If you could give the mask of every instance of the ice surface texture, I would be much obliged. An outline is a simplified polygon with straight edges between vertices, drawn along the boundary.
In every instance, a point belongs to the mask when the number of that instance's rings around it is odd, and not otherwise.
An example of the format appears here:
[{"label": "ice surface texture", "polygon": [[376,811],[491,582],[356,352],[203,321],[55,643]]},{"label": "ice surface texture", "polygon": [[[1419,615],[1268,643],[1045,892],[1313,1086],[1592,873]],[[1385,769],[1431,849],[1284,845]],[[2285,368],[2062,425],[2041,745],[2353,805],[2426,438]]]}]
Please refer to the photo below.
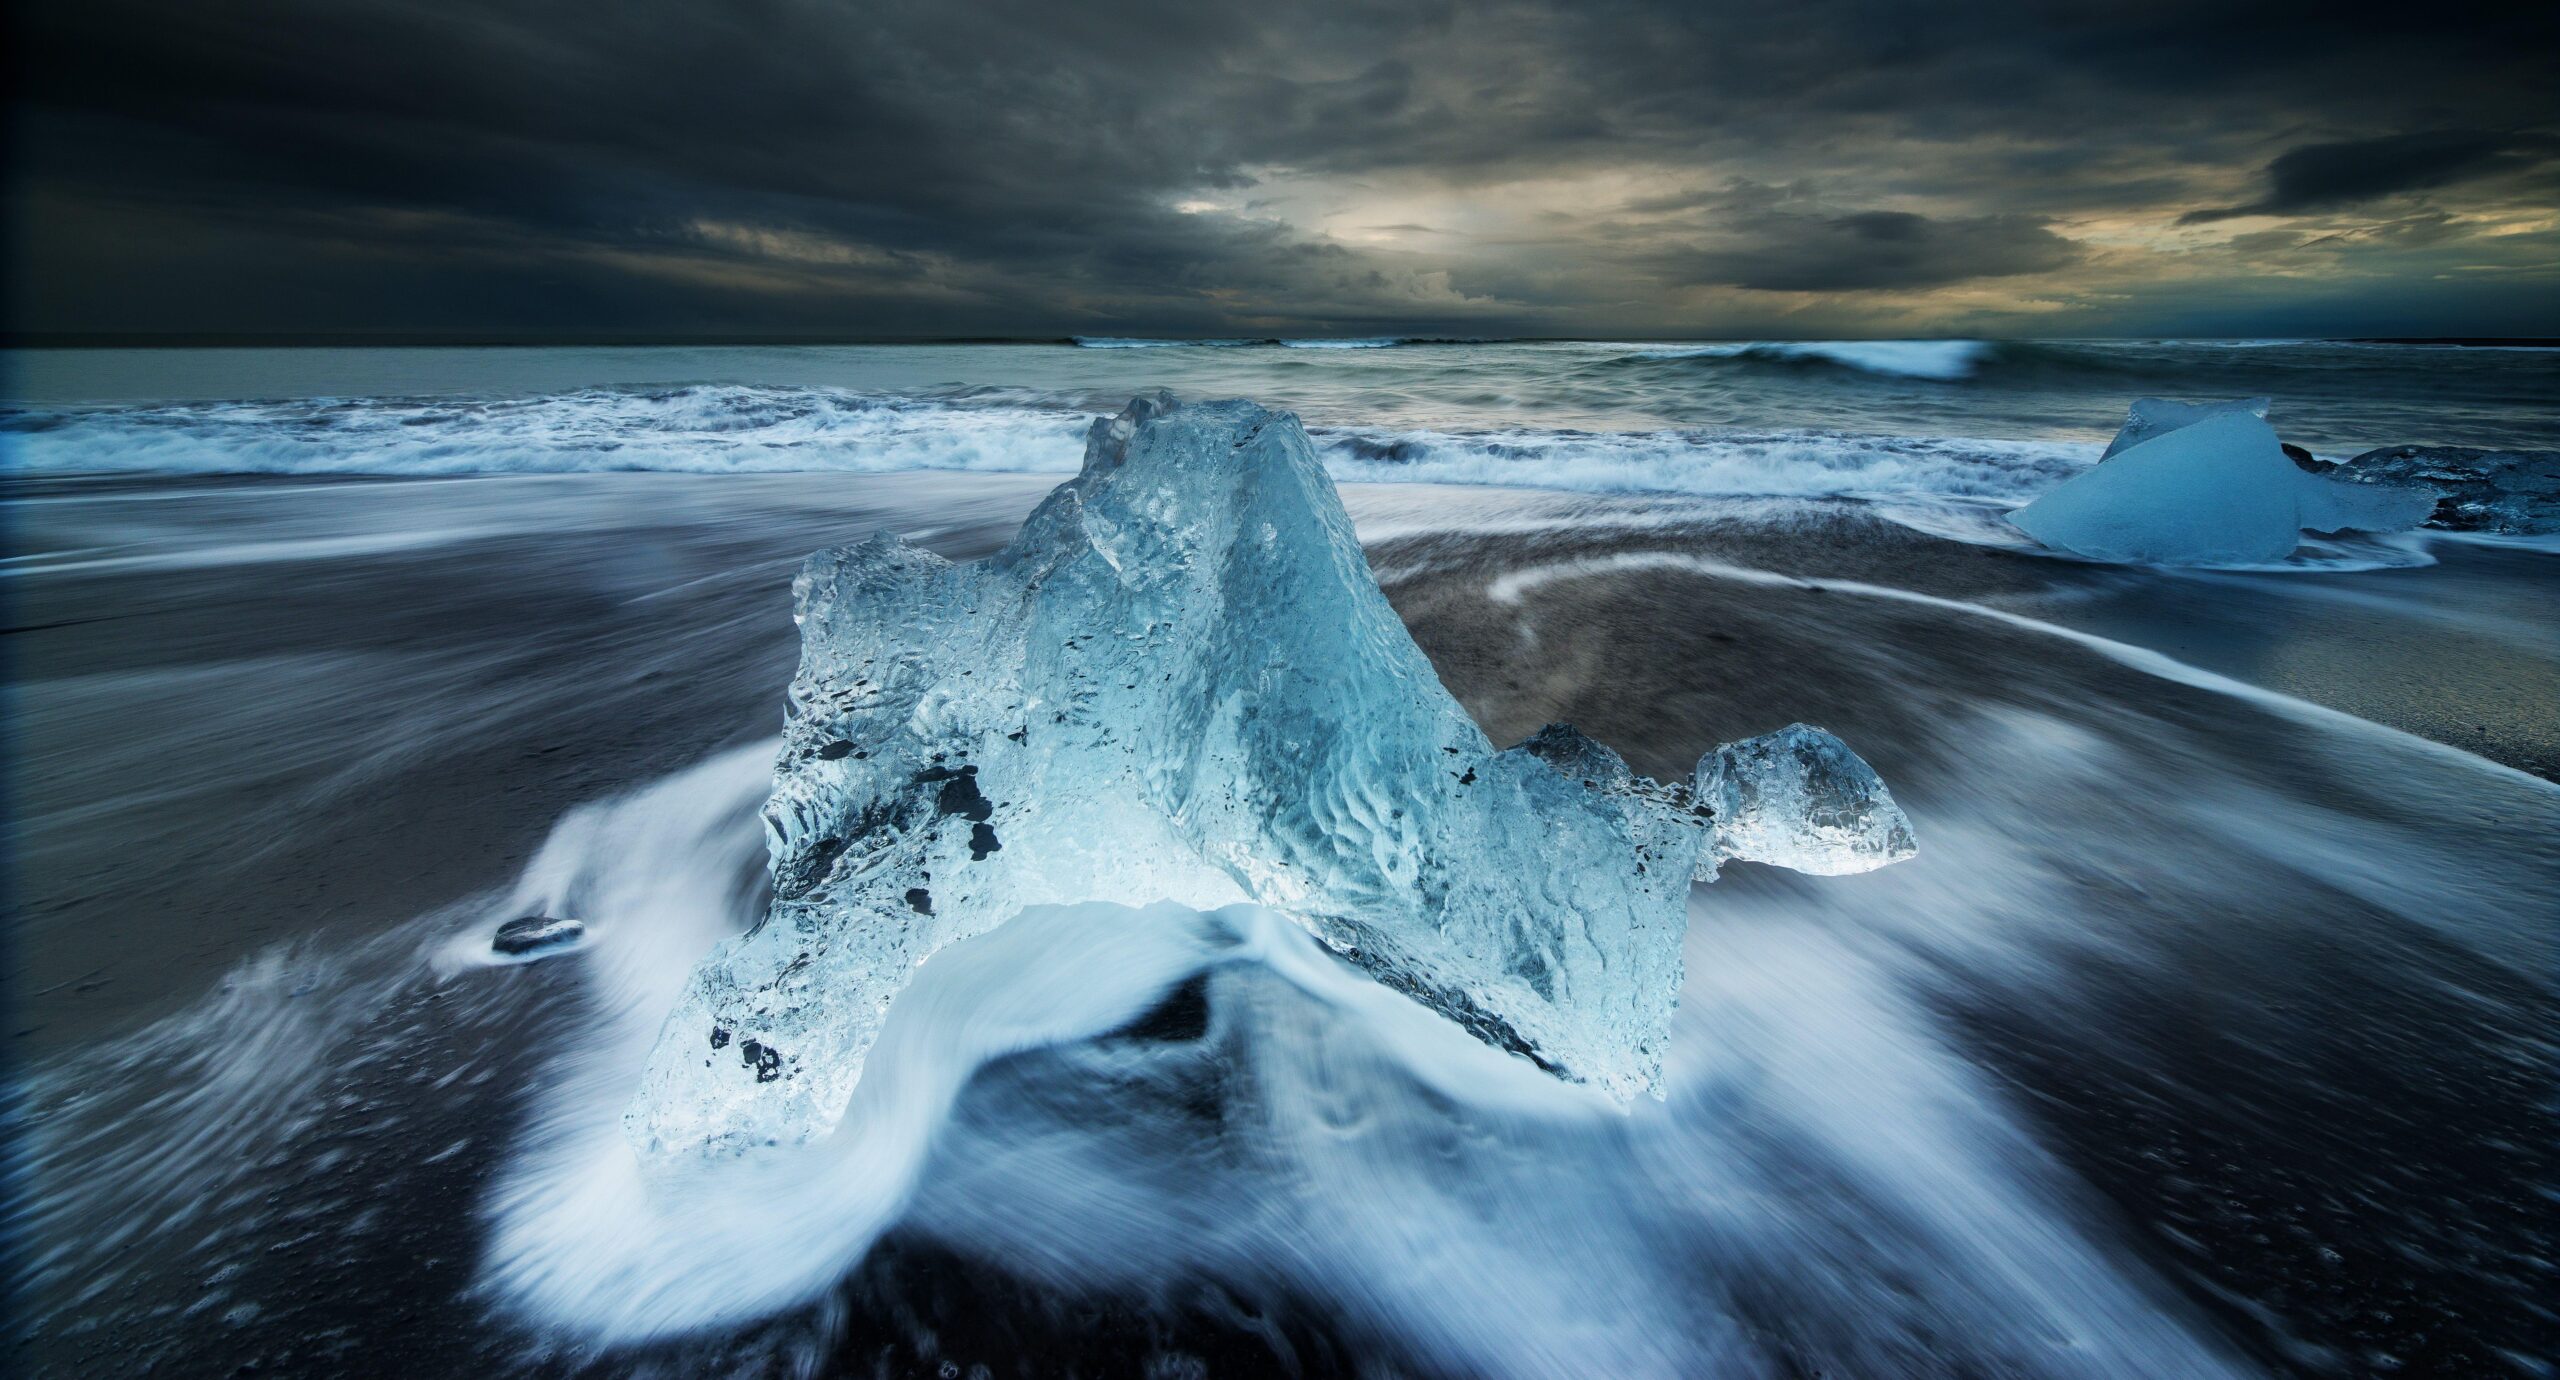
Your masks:
[{"label": "ice surface texture", "polygon": [[[1655,1084],[1678,987],[1689,884],[1716,859],[1711,811],[1685,787],[1636,779],[1613,751],[1562,725],[1498,752],[1440,684],[1374,581],[1342,507],[1296,419],[1240,401],[1184,406],[1158,393],[1093,426],[1082,471],[1038,506],[1010,547],[961,566],[888,536],[812,556],[794,586],[804,645],[767,820],[774,894],[766,920],[705,959],[664,1029],[625,1127],[644,1154],[793,1142],[827,1132],[842,1112],[891,1001],[932,954],[1040,904],[1171,901],[1202,910],[1248,900],[1285,911],[1349,960],[1495,1045],[1624,1099]],[[1889,797],[1848,750],[1820,734],[1895,821]],[[1774,845],[1731,852],[1788,861]]]},{"label": "ice surface texture", "polygon": [[1700,878],[1713,881],[1719,863],[1734,859],[1766,863],[1820,876],[1865,872],[1914,855],[1916,850],[1909,823],[1874,770],[1834,735],[1798,723],[1771,734],[1720,747],[1700,760],[1695,777],[1694,798],[1711,810],[1716,823],[1714,841],[1701,861]]},{"label": "ice surface texture", "polygon": [[2461,447],[2404,445],[2371,450],[2327,471],[2339,480],[2367,484],[2407,484],[2432,490],[2440,497],[2429,525],[2453,530],[2518,535],[2560,534],[2560,451],[2501,451]]},{"label": "ice surface texture", "polygon": [[2047,546],[2104,561],[2182,565],[2253,564],[2282,560],[2298,546],[2302,530],[2396,531],[2420,525],[2437,506],[2433,492],[2376,484],[2349,484],[2304,472],[2286,456],[2274,430],[2256,412],[2256,401],[2218,405],[2165,404],[2137,402],[2124,434],[2150,429],[2149,439],[2137,440],[2010,515],[2014,524]]},{"label": "ice surface texture", "polygon": [[2242,413],[2266,420],[2272,408],[2272,397],[2258,397],[2225,401],[2187,402],[2157,398],[2138,398],[2129,406],[2127,419],[2099,457],[2108,461],[2126,449],[2213,416]]}]

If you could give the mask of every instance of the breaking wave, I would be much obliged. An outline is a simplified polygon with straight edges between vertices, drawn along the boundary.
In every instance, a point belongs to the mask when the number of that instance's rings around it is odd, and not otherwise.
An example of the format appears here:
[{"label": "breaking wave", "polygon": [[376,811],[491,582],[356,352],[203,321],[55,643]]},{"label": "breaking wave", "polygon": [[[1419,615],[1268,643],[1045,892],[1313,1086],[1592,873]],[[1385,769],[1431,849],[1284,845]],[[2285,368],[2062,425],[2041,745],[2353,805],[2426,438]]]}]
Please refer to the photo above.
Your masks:
[{"label": "breaking wave", "polygon": [[1257,337],[1253,338],[1204,338],[1088,337],[1071,337],[1071,344],[1083,349],[1210,349],[1267,347],[1297,349],[1377,349],[1412,346],[1498,343],[1447,337],[1396,336],[1343,338],[1322,337],[1306,338]]},{"label": "breaking wave", "polygon": [[1411,345],[1443,343],[1422,338],[1381,337],[1377,338],[1329,338],[1285,339],[1278,342],[1283,348],[1304,349],[1372,349]]},{"label": "breaking wave", "polygon": [[1252,338],[1194,339],[1122,337],[1073,337],[1071,343],[1080,348],[1089,349],[1239,348],[1279,345],[1281,341],[1271,337]]},{"label": "breaking wave", "polygon": [[[2529,354],[2534,347],[2418,347],[2371,342],[2254,340],[2004,341],[1948,340],[1661,343],[1593,343],[1600,368],[1624,373],[1674,369],[1689,376],[1825,379],[1837,385],[1957,385],[1982,392],[2095,391],[2128,397],[2140,394],[2201,398],[2273,394],[2294,406],[2343,390],[2402,394],[2414,378],[2461,395],[2480,382],[2494,388],[2530,362],[2494,356]],[[2428,351],[2427,369],[2413,367],[2412,351]]]},{"label": "breaking wave", "polygon": [[1969,340],[1914,340],[1904,341],[1806,342],[1741,342],[1695,345],[1668,345],[1632,349],[1631,358],[1648,361],[1682,360],[1721,361],[1794,367],[1829,367],[1895,378],[1948,381],[1970,378],[1996,349],[1988,342]]},{"label": "breaking wave", "polygon": [[[1592,349],[1638,361],[1703,360],[1794,366],[1828,366],[1899,378],[1954,380],[1968,377],[1999,348],[1990,342],[1971,340],[1905,340],[1891,341],[1644,343],[1563,343],[1568,350]],[[1495,343],[1448,337],[1381,336],[1338,338],[1221,338],[1073,337],[1072,344],[1083,349],[1241,349],[1360,350]]]},{"label": "breaking wave", "polygon": [[[1091,414],[1070,399],[1006,394],[925,398],[867,395],[829,388],[704,385],[653,389],[591,389],[511,400],[326,399],[19,411],[0,424],[16,443],[21,470],[34,473],[343,474],[426,476],[624,471],[874,473],[919,470],[1073,473]],[[1398,482],[1714,496],[1957,498],[2021,503],[2077,470],[2091,448],[2069,443],[1859,435],[1818,429],[1594,431],[1555,429],[1461,430],[1317,427],[1312,431],[1335,478],[1349,482]]]}]

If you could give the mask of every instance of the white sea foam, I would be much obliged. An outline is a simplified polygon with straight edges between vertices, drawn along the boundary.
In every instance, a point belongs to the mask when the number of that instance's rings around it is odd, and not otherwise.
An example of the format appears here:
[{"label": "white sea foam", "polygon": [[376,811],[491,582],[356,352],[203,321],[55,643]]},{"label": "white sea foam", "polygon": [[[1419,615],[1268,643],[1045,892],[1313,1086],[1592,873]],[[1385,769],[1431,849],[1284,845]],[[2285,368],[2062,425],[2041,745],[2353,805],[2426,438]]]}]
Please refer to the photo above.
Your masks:
[{"label": "white sea foam", "polygon": [[[1483,1376],[1759,1374],[1767,1357],[1727,1286],[1778,1277],[1810,1312],[1863,1321],[1834,1345],[1879,1364],[1891,1355],[1900,1314],[1962,1320],[1969,1350],[2050,1375],[2224,1374],[2227,1363],[2140,1269],[2118,1260],[2055,1166],[1882,958],[1788,911],[1751,905],[1690,930],[1697,988],[1684,1007],[1670,1103],[1626,1113],[1484,1046],[1444,1019],[1357,973],[1271,911],[1085,906],[1042,909],[935,958],[895,1006],[856,1107],[834,1138],[665,1180],[643,1174],[614,1120],[643,1040],[694,948],[751,910],[730,893],[756,838],[747,809],[758,747],[565,820],[527,875],[517,905],[623,908],[587,955],[601,1024],[561,1035],[578,1046],[495,1190],[484,1284],[519,1319],[607,1345],[739,1323],[823,1293],[896,1223],[1059,1290],[1160,1291],[1206,1275],[1249,1293],[1279,1282],[1339,1317]],[[1198,1045],[1081,1041],[1123,1025],[1194,973],[1205,980],[1210,1022]],[[1188,1120],[1185,1069],[1222,1069],[1214,1129]],[[998,1055],[1046,1047],[1045,1063],[1003,1065]]]},{"label": "white sea foam", "polygon": [[397,398],[232,402],[18,414],[9,420],[22,470],[39,473],[122,472],[437,475],[645,470],[716,473],[816,471],[881,472],[910,470],[1073,471],[1080,457],[1084,417],[1068,411],[862,395],[826,388],[708,385],[667,389],[600,389],[496,401]]},{"label": "white sea foam", "polygon": [[1266,338],[1237,338],[1203,339],[1114,337],[1074,337],[1074,345],[1088,349],[1236,348],[1268,345],[1274,342]]},{"label": "white sea foam", "polygon": [[1935,497],[2023,502],[2080,469],[2085,447],[2046,442],[1852,435],[1817,431],[1727,433],[1687,430],[1617,433],[1521,430],[1484,433],[1319,431],[1329,471],[1342,482],[1422,482],[1460,485],[1546,488],[1582,492],[1649,492],[1722,497]]},{"label": "white sea foam", "polygon": [[[596,389],[502,401],[387,398],[215,403],[23,412],[9,419],[22,471],[41,474],[114,473],[447,475],[662,471],[703,473],[961,471],[1073,473],[1090,413],[1004,397],[924,398],[864,395],[826,388],[710,385],[667,389]],[[1812,429],[1778,431],[1316,428],[1312,431],[1328,469],[1340,482],[1402,482],[1707,496],[1961,498],[2023,503],[2077,471],[2090,448],[2072,443],[1864,435]]]}]

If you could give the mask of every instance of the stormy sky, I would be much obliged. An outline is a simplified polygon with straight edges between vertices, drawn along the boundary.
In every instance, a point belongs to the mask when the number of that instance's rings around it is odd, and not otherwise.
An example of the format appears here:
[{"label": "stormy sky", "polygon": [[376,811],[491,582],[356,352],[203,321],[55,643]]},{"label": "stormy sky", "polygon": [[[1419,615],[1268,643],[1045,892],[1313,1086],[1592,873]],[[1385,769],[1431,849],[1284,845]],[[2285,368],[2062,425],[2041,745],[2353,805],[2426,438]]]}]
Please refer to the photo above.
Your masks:
[{"label": "stormy sky", "polygon": [[1968,0],[1633,0],[1295,5],[1272,0],[884,0],[20,0],[10,246],[10,322],[17,332],[372,333],[550,336],[1236,334],[1687,336],[2098,335],[2548,335],[2560,333],[2560,21],[2551,7],[2174,0],[2136,5]]}]

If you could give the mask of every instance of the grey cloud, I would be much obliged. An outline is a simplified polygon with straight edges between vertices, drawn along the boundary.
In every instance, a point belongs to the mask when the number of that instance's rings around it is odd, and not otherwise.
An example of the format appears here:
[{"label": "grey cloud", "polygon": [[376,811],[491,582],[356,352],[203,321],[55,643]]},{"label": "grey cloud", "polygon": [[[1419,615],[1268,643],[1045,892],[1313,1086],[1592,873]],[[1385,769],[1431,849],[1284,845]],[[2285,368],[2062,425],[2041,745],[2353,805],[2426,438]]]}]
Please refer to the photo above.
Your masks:
[{"label": "grey cloud", "polygon": [[[1787,7],[1699,0],[1359,0],[1308,10],[1224,0],[871,0],[410,3],[406,0],[28,0],[19,11],[18,229],[11,252],[13,327],[48,330],[504,329],[953,334],[1344,328],[1553,331],[1676,328],[1677,291],[1702,284],[1849,295],[2069,268],[2071,217],[2139,208],[2165,221],[2291,130],[2527,129],[2547,117],[2536,96],[2556,21],[2490,6],[2179,0],[2056,8],[2026,0],[1813,0]],[[1643,206],[1517,206],[1508,236],[1432,213],[1412,222],[1465,229],[1398,252],[1349,247],[1279,219],[1290,198],[1257,189],[1242,215],[1181,215],[1178,201],[1289,178],[1488,195],[1526,179],[1625,176],[1630,186],[1670,184],[1691,181],[1819,182],[1823,205],[1660,194]],[[2340,175],[2279,158],[2269,198],[2340,194]],[[2455,147],[2434,156],[2474,170],[2517,155]],[[2404,150],[2402,183],[2429,176],[2426,150]],[[2449,197],[2481,181],[2468,171],[2438,185]]]},{"label": "grey cloud", "polygon": [[2183,225],[2255,215],[2290,216],[2337,209],[2405,193],[2431,190],[2508,174],[2528,172],[2560,160],[2560,138],[2541,133],[2438,130],[2299,146],[2278,156],[2266,166],[2267,194],[2246,204],[2193,210],[2179,218]]},{"label": "grey cloud", "polygon": [[1826,292],[1917,289],[2059,269],[2080,258],[2080,248],[2035,218],[2011,215],[1935,218],[1907,211],[1881,210],[1834,212],[1792,208],[1768,193],[1747,189],[1708,206],[1719,235],[1706,243],[1683,243],[1667,253],[1665,267],[1678,281],[1777,292]]}]

